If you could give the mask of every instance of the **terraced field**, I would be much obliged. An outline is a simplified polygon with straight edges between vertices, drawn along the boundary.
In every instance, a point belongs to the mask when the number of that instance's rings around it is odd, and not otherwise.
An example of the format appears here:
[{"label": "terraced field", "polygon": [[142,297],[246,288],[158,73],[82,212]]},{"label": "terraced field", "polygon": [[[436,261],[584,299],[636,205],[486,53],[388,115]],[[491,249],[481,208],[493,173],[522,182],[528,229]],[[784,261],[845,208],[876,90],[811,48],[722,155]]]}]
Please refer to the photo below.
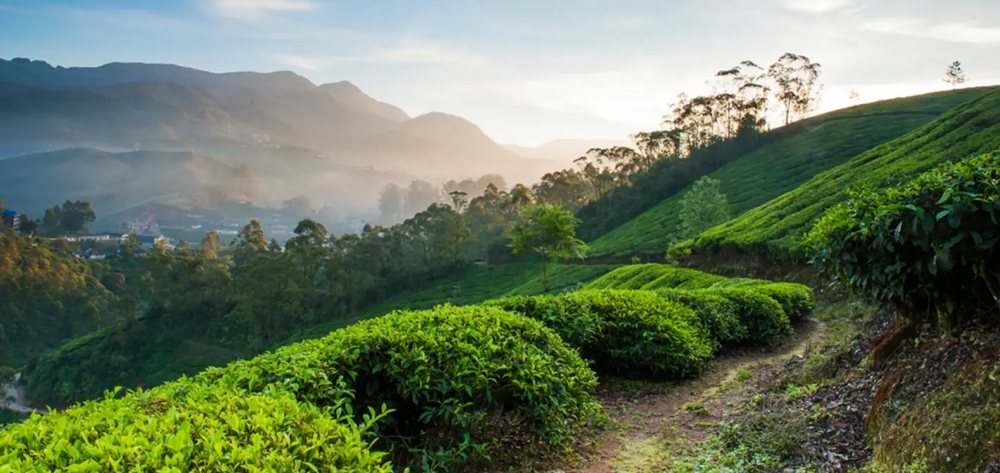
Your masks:
[{"label": "terraced field", "polygon": [[905,136],[874,148],[830,170],[817,175],[801,186],[746,213],[731,221],[705,232],[695,243],[698,251],[715,251],[738,249],[756,252],[779,258],[795,258],[800,256],[798,243],[814,222],[829,208],[845,199],[850,188],[864,186],[882,187],[903,182],[943,162],[958,160],[975,154],[1000,150],[1000,89],[955,108],[936,120]]},{"label": "terraced field", "polygon": [[[823,115],[806,122],[802,131],[764,147],[727,165],[709,176],[720,181],[722,192],[727,196],[733,216],[741,215],[796,188],[818,174],[836,167],[869,150],[926,125],[953,108],[990,92],[994,88],[974,88],[955,91],[941,92],[868,104]],[[629,256],[635,254],[660,254],[677,238],[680,205],[685,189],[634,219],[592,242],[590,256]]]}]

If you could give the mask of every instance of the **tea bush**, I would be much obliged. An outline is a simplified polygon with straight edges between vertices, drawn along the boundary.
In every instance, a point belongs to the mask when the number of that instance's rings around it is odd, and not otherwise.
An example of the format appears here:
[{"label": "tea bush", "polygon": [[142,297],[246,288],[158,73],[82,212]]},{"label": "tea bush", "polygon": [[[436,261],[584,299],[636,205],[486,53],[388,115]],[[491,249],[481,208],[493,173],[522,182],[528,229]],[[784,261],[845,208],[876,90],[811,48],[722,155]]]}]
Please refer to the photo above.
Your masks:
[{"label": "tea bush", "polygon": [[590,347],[600,342],[605,324],[603,318],[591,310],[586,298],[574,293],[567,293],[553,296],[512,296],[486,302],[482,304],[525,315],[541,322],[556,332],[561,338],[572,346],[577,348]]},{"label": "tea bush", "polygon": [[686,268],[681,268],[659,264],[644,264],[640,265],[632,265],[619,268],[593,281],[584,288],[589,289],[644,289],[648,290],[672,288],[691,289],[697,289],[706,288],[718,282],[727,280],[723,277]]},{"label": "tea bush", "polygon": [[[369,425],[355,425],[353,420],[326,409],[297,401],[291,394],[278,392],[245,394],[183,380],[147,391],[133,393],[115,400],[110,393],[104,400],[87,402],[62,412],[43,416],[34,415],[29,420],[0,430],[0,473],[64,471],[77,472],[121,472],[154,471],[169,472],[300,471],[393,472],[382,453],[369,452]],[[380,417],[372,413],[367,420],[376,421]]]},{"label": "tea bush", "polygon": [[[707,344],[708,332],[702,328],[697,313],[652,291],[630,290],[585,290],[559,296],[540,296],[515,300],[511,299],[489,302],[539,320],[555,320],[555,326],[567,328],[565,336],[567,340],[584,340],[596,333],[598,338],[577,345],[583,356],[593,361],[598,370],[606,372],[644,374],[660,377],[685,377],[698,374],[712,355],[712,348]],[[581,311],[587,312],[586,324],[574,325],[571,321],[579,319]],[[554,307],[565,311],[555,313]],[[519,300],[521,305],[511,304]]]},{"label": "tea bush", "polygon": [[723,297],[732,302],[735,306],[737,318],[748,333],[744,341],[754,343],[772,343],[789,332],[790,328],[790,321],[782,306],[774,299],[757,291],[757,287],[745,288],[722,288],[708,289],[701,292]]},{"label": "tea bush", "polygon": [[356,415],[384,405],[393,411],[375,426],[379,435],[403,461],[435,471],[479,457],[485,447],[481,428],[489,415],[510,415],[536,436],[554,445],[566,445],[590,422],[600,417],[600,405],[590,396],[598,380],[578,354],[542,323],[497,308],[481,307],[458,308],[446,305],[429,311],[398,312],[365,321],[334,332],[324,338],[282,347],[273,353],[204,372],[198,379],[234,389],[259,392],[273,385],[294,393],[301,400],[328,407],[346,399],[345,410]]},{"label": "tea bush", "polygon": [[946,329],[958,315],[972,315],[985,308],[995,311],[1000,305],[1000,256],[997,244],[1000,234],[1000,154],[985,154],[942,165],[921,175],[907,185],[879,190],[861,190],[850,193],[849,201],[830,210],[807,236],[806,241],[814,262],[826,275],[877,303],[889,304],[911,319],[919,321],[936,313]]},{"label": "tea bush", "polygon": [[777,301],[785,312],[788,317],[790,322],[794,324],[805,320],[814,310],[816,303],[815,296],[811,288],[802,284],[792,283],[770,283],[766,284],[752,286],[752,289],[757,292],[768,296]]},{"label": "tea bush", "polygon": [[715,283],[710,286],[713,288],[738,287],[750,287],[770,284],[772,281],[748,278],[730,278]]},{"label": "tea bush", "polygon": [[737,316],[737,309],[735,304],[725,297],[700,291],[677,289],[669,289],[661,292],[669,299],[693,309],[698,316],[702,325],[709,333],[716,350],[725,345],[739,343],[747,339],[747,329],[742,324]]}]

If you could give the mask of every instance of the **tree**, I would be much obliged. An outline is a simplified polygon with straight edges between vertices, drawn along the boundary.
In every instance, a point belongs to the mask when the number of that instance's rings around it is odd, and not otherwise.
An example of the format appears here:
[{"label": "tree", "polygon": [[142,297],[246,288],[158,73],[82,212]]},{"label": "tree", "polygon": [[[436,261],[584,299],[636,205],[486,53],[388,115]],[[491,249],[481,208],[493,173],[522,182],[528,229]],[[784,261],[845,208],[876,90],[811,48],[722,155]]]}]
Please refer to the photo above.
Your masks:
[{"label": "tree", "polygon": [[246,225],[238,237],[229,245],[235,247],[233,258],[237,266],[242,265],[251,261],[254,255],[268,252],[268,243],[260,222],[253,218],[250,223]]},{"label": "tree", "polygon": [[96,219],[96,214],[91,208],[91,203],[84,201],[76,201],[74,202],[67,200],[64,204],[59,215],[59,225],[63,231],[73,233],[79,233],[87,230]]},{"label": "tree", "polygon": [[220,235],[216,231],[208,232],[198,247],[198,253],[204,258],[214,260],[218,258],[218,252],[220,239]]},{"label": "tree", "polygon": [[548,293],[547,278],[547,268],[548,260],[552,258],[583,258],[587,248],[583,241],[576,238],[576,228],[580,222],[571,212],[559,206],[541,204],[523,209],[508,234],[509,244],[515,254],[533,252],[543,256],[543,293]]},{"label": "tree", "polygon": [[461,191],[456,190],[449,193],[449,196],[452,202],[452,207],[456,213],[463,213],[468,204],[468,193]]},{"label": "tree", "polygon": [[399,222],[403,219],[404,192],[402,188],[394,183],[390,183],[383,188],[380,195],[378,203],[378,208],[380,212],[380,223],[391,225]]},{"label": "tree", "polygon": [[955,61],[946,69],[946,77],[943,82],[951,84],[954,90],[958,84],[959,85],[966,82],[966,75],[962,69],[960,61]]},{"label": "tree", "polygon": [[59,220],[60,209],[58,205],[51,208],[46,208],[42,222],[42,231],[45,236],[57,236],[60,230],[60,218]]},{"label": "tree", "polygon": [[860,95],[858,91],[854,90],[852,90],[849,95],[849,99],[852,101],[856,101],[855,102],[860,100]]},{"label": "tree", "polygon": [[786,53],[768,68],[767,76],[776,84],[775,93],[778,103],[783,107],[785,117],[784,124],[788,126],[796,117],[802,118],[814,109],[819,99],[817,82],[820,72],[821,65],[811,61],[808,57],[791,53]]},{"label": "tree", "polygon": [[694,238],[706,230],[729,220],[728,203],[725,195],[720,192],[720,182],[705,175],[693,184],[691,189],[684,197],[681,202],[680,217],[681,221],[679,228],[682,238]]},{"label": "tree", "polygon": [[38,222],[29,218],[27,214],[19,214],[18,217],[17,226],[16,230],[22,234],[25,235],[31,236],[36,234],[38,230]]},{"label": "tree", "polygon": [[130,234],[124,242],[120,246],[120,254],[125,257],[129,258],[134,256],[136,250],[139,246],[138,237],[134,234]]}]

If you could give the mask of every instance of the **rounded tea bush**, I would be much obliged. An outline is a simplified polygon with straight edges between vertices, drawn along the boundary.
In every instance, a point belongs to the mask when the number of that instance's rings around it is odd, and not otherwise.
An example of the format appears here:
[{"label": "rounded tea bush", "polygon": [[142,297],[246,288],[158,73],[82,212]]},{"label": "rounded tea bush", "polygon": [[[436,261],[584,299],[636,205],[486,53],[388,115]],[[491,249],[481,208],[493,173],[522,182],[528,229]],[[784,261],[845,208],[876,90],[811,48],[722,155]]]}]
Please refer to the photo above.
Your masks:
[{"label": "rounded tea bush", "polygon": [[591,310],[586,299],[574,293],[568,293],[552,296],[512,296],[485,302],[480,305],[494,307],[524,315],[539,321],[557,333],[561,338],[572,346],[577,348],[588,347],[598,342],[602,336],[604,323],[603,319]]},{"label": "rounded tea bush", "polygon": [[0,473],[61,471],[115,473],[146,471],[174,472],[295,471],[393,472],[383,454],[369,451],[370,435],[350,418],[297,400],[290,393],[274,392],[247,394],[231,391],[218,386],[207,386],[183,380],[146,391],[138,391],[116,399],[109,393],[104,400],[87,402],[48,416],[34,415],[23,423],[10,425],[0,431]]},{"label": "rounded tea bush", "polygon": [[736,303],[722,296],[698,290],[669,289],[662,292],[665,297],[692,309],[697,314],[702,326],[707,330],[717,349],[723,346],[742,342],[747,338],[748,332],[739,320]]},{"label": "rounded tea bush", "polygon": [[458,308],[446,305],[427,311],[394,313],[340,329],[325,337],[284,347],[272,353],[204,372],[199,378],[233,389],[257,392],[271,385],[292,392],[301,400],[328,407],[346,399],[344,409],[356,415],[385,407],[392,411],[376,424],[377,433],[406,463],[437,471],[478,457],[486,446],[482,439],[492,433],[481,431],[489,415],[509,415],[530,433],[554,446],[569,443],[589,423],[601,416],[600,405],[590,396],[598,381],[579,354],[539,321],[487,306]]},{"label": "rounded tea bush", "polygon": [[815,297],[812,289],[805,285],[794,283],[772,283],[768,284],[751,286],[753,290],[768,296],[776,300],[782,307],[789,319],[791,323],[797,323],[802,321],[812,314],[816,304]]},{"label": "rounded tea bush", "polygon": [[753,343],[772,343],[789,332],[790,328],[790,321],[782,306],[774,299],[758,291],[756,287],[742,288],[741,287],[729,288],[707,289],[705,293],[717,295],[725,298],[735,304],[737,316],[742,326],[746,328],[747,334],[745,341]]}]

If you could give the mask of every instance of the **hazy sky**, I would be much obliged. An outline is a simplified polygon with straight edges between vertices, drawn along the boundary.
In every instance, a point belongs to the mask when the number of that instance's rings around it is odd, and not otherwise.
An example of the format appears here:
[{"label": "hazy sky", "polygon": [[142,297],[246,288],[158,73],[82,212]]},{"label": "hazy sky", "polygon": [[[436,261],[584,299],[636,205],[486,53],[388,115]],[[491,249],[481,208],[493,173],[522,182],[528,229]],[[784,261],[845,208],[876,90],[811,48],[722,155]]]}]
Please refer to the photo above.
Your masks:
[{"label": "hazy sky", "polygon": [[412,115],[441,110],[468,118],[499,142],[532,145],[556,138],[621,138],[631,132],[654,128],[678,92],[708,93],[706,82],[715,72],[747,58],[765,66],[787,51],[803,54],[823,65],[824,100],[821,111],[846,106],[850,90],[857,90],[865,101],[944,89],[943,71],[952,60],[962,60],[972,85],[1000,83],[1000,0],[983,0],[387,0],[0,0],[0,58],[27,57],[65,66],[93,66],[113,61],[175,63],[217,72],[240,70],[294,70],[317,83],[350,80],[376,98],[398,105]]}]

